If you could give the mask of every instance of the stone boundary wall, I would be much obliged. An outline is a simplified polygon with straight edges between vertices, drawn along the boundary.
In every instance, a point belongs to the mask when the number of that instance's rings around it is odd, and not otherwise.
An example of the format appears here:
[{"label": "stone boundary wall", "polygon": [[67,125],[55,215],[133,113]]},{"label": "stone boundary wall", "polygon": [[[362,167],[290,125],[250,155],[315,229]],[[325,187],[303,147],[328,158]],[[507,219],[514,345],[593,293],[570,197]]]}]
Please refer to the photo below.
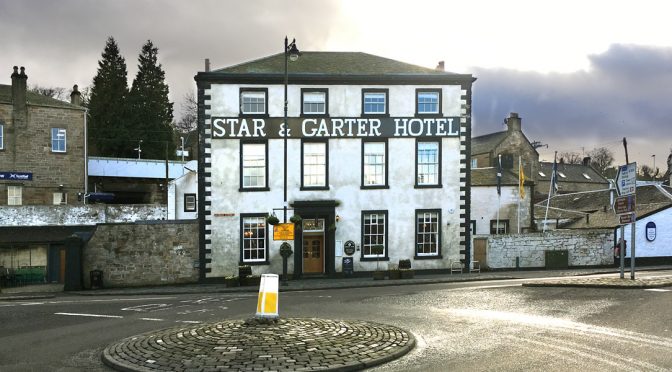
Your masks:
[{"label": "stone boundary wall", "polygon": [[144,205],[89,204],[85,205],[38,205],[16,206],[0,206],[0,226],[33,226],[56,225],[92,225],[103,223],[132,222],[139,220],[165,220],[167,216],[167,207],[163,205]]},{"label": "stone boundary wall", "polygon": [[516,268],[516,258],[519,257],[519,268],[542,268],[546,267],[545,258],[545,251],[568,250],[568,263],[570,267],[613,265],[614,260],[613,255],[614,236],[612,230],[554,230],[544,233],[515,234],[507,235],[492,235],[488,237],[487,258],[487,266],[492,269],[507,269]]},{"label": "stone boundary wall", "polygon": [[199,253],[198,248],[198,222],[194,220],[178,220],[174,221],[151,221],[117,224],[99,224],[92,237],[83,249],[83,262],[84,288],[91,288],[90,271],[95,270],[103,270],[103,286],[107,288],[177,284],[198,282]]}]

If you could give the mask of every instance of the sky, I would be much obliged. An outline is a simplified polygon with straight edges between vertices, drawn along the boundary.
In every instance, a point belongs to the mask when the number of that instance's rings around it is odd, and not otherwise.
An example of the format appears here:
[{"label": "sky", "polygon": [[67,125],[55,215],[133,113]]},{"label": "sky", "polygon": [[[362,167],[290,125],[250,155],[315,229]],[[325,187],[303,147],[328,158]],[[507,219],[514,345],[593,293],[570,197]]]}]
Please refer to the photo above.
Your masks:
[{"label": "sky", "polygon": [[438,61],[445,61],[447,71],[474,75],[472,118],[474,136],[505,130],[504,119],[513,111],[522,117],[522,128],[528,139],[545,145],[538,149],[541,160],[552,161],[554,151],[584,154],[600,146],[612,150],[618,164],[626,163],[622,139],[627,137],[629,160],[666,170],[672,143],[672,27],[669,22],[672,2],[645,0],[633,1],[421,0],[189,0],[0,0],[0,84],[11,84],[12,65],[25,66],[29,85],[72,88],[75,83],[81,88],[91,85],[108,35],[115,38],[127,63],[129,87],[137,71],[137,59],[143,44],[150,39],[159,50],[159,56],[170,90],[170,100],[175,103],[176,117],[180,115],[185,94],[195,91],[194,74],[204,70],[204,59],[209,57],[213,70],[282,52],[285,35],[295,39],[301,51],[360,51],[434,69]]}]

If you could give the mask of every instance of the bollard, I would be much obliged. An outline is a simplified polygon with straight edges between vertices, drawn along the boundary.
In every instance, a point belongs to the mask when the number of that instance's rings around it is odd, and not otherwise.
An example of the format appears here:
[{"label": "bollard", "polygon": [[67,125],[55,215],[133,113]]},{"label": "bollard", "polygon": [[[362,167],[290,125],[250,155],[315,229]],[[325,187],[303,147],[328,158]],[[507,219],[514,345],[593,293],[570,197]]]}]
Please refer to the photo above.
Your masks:
[{"label": "bollard", "polygon": [[278,275],[274,274],[262,274],[261,278],[258,298],[257,311],[255,317],[257,318],[272,319],[276,319],[279,317],[278,310]]}]

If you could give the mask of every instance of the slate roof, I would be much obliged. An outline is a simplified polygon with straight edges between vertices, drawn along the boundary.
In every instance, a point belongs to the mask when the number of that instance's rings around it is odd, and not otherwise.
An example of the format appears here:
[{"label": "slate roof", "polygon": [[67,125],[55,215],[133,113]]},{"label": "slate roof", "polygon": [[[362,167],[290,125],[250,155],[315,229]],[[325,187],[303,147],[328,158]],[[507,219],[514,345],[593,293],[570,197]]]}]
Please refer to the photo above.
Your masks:
[{"label": "slate roof", "polygon": [[[578,164],[558,164],[557,166],[558,172],[563,174],[558,176],[558,185],[561,192],[562,190],[562,182],[583,183],[594,183],[604,184],[607,189],[609,184],[607,179],[602,176],[592,167],[588,165]],[[544,181],[549,182],[551,176],[553,164],[552,162],[540,162],[539,171],[544,175],[538,174],[536,176],[538,181]]]},{"label": "slate roof", "polygon": [[[497,186],[497,169],[493,167],[489,167],[485,168],[471,168],[471,186]],[[518,186],[519,181],[518,174],[509,169],[502,169],[502,178],[501,185],[506,186]]]},{"label": "slate roof", "polygon": [[[86,108],[76,105],[72,105],[71,103],[59,100],[39,94],[29,91],[26,92],[27,103],[30,105],[42,106],[57,107],[83,110]],[[11,85],[0,84],[0,103],[12,104],[12,98]]]},{"label": "slate roof", "polygon": [[[598,190],[594,191],[557,195],[551,198],[548,214],[548,218],[554,220],[564,220],[560,227],[572,229],[595,228],[616,228],[619,224],[618,218],[611,207],[611,190]],[[641,218],[672,206],[672,187],[650,185],[637,187],[636,192],[636,216]],[[535,204],[535,219],[543,221],[546,211],[546,200]]]},{"label": "slate roof", "polygon": [[489,152],[493,149],[507,137],[509,131],[502,131],[488,134],[476,137],[472,137],[471,146],[471,156],[475,155]]}]

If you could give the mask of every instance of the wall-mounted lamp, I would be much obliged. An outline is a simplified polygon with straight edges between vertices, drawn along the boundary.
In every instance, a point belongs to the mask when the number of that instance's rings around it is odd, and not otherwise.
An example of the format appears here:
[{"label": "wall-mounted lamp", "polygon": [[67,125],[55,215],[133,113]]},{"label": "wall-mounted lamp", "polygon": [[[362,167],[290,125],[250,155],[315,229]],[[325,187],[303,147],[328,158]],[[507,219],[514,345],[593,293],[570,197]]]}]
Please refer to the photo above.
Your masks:
[{"label": "wall-mounted lamp", "polygon": [[341,218],[339,215],[336,215],[335,220],[336,222],[340,222]]}]

